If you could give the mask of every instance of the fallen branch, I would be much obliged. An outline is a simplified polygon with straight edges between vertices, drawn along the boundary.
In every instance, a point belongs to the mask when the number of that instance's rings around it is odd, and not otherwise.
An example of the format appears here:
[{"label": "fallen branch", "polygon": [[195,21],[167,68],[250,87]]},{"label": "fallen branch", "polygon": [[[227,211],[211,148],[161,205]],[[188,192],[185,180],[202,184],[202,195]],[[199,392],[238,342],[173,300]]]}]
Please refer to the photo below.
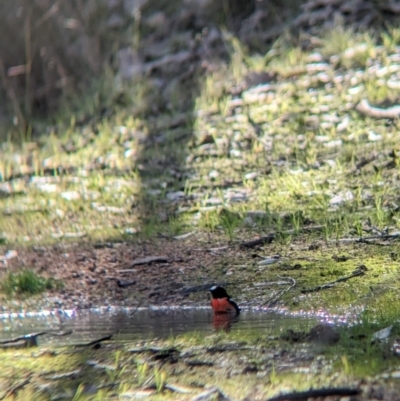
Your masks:
[{"label": "fallen branch", "polygon": [[36,346],[36,337],[41,336],[47,334],[51,334],[47,331],[43,331],[43,332],[30,333],[28,334],[0,341],[0,344],[4,344],[15,343],[20,341],[24,341],[28,344],[30,344],[35,343]]},{"label": "fallen branch", "polygon": [[277,277],[287,279],[291,281],[291,285],[290,286],[279,291],[271,297],[265,302],[260,306],[263,306],[267,304],[269,304],[267,306],[268,308],[274,299],[274,303],[276,303],[278,300],[280,296],[289,291],[296,286],[296,280],[290,277],[283,277],[279,276]]},{"label": "fallen branch", "polygon": [[338,242],[336,241],[348,243],[353,242],[366,243],[370,243],[370,241],[379,239],[383,240],[388,239],[393,239],[400,238],[400,233],[395,233],[393,234],[387,234],[370,236],[366,237],[354,238],[344,238],[337,240],[333,240],[330,242]]},{"label": "fallen branch", "polygon": [[[137,269],[120,269],[115,271],[120,274],[125,273],[136,273],[137,271]],[[107,276],[107,279],[118,280],[118,278],[110,276]]]},{"label": "fallen branch", "polygon": [[325,227],[321,225],[317,225],[313,226],[309,226],[303,227],[299,230],[292,229],[290,230],[279,232],[272,232],[262,237],[253,240],[245,241],[239,244],[240,247],[251,248],[260,245],[272,243],[276,238],[276,236],[280,234],[285,235],[293,235],[297,233],[299,231],[304,231],[302,232],[309,231],[319,231],[321,230]]},{"label": "fallen branch", "polygon": [[[288,235],[293,235],[300,231],[304,232],[315,231],[322,231],[325,226],[319,225],[309,226],[303,227],[299,230],[293,229],[281,232],[272,232],[264,236],[252,240],[244,241],[238,244],[239,247],[248,248],[252,248],[261,245],[272,243],[275,239],[277,234]],[[237,245],[229,245],[213,248],[205,248],[207,249],[198,248],[192,249],[192,251],[201,252],[216,252],[229,249],[234,247]]]},{"label": "fallen branch", "polygon": [[51,380],[53,381],[60,380],[68,378],[74,378],[78,377],[81,372],[81,370],[80,368],[69,372],[61,373],[48,376],[47,373],[43,374],[41,374],[41,376],[45,376],[47,380]]},{"label": "fallen branch", "polygon": [[214,366],[214,362],[198,360],[187,360],[183,362],[188,366]]},{"label": "fallen branch", "polygon": [[284,394],[274,397],[268,399],[265,401],[305,401],[310,398],[326,397],[331,396],[347,396],[358,395],[361,393],[361,389],[341,388],[325,388],[323,389],[314,389],[302,392],[295,392]]},{"label": "fallen branch", "polygon": [[135,266],[140,265],[155,263],[155,262],[162,263],[168,263],[168,261],[167,257],[163,256],[150,256],[141,259],[137,259],[132,262],[131,266]]},{"label": "fallen branch", "polygon": [[101,342],[109,340],[112,338],[112,334],[105,336],[101,338],[88,342],[89,343],[76,344],[75,347],[87,347],[96,346],[100,345]]},{"label": "fallen branch", "polygon": [[193,59],[193,55],[194,54],[189,51],[182,51],[175,54],[169,54],[154,61],[146,63],[144,67],[145,67],[145,72],[149,74],[155,69],[163,68],[164,67],[169,64],[173,63],[178,65],[190,60],[192,57]]},{"label": "fallen branch", "polygon": [[201,252],[217,252],[229,249],[230,248],[232,248],[232,246],[220,246],[222,247],[210,248],[202,249],[200,248],[192,249],[192,251]]},{"label": "fallen branch", "polygon": [[168,239],[179,240],[183,240],[188,238],[196,233],[196,230],[180,235],[174,236],[167,235],[162,233],[157,233],[162,237]]},{"label": "fallen branch", "polygon": [[260,238],[240,243],[240,247],[251,248],[260,245],[272,243],[276,237],[276,235],[272,233],[271,233],[266,236],[260,237]]},{"label": "fallen branch", "polygon": [[[253,283],[253,287],[259,288],[262,287],[273,286],[277,285],[278,286],[292,284],[289,282],[284,280],[282,281],[274,281],[259,283]],[[254,291],[254,288],[250,288],[244,288],[242,291],[242,292],[247,291]]]},{"label": "fallen branch", "polygon": [[366,270],[367,270],[365,266],[361,265],[351,274],[347,276],[342,277],[332,282],[331,282],[315,287],[309,289],[305,289],[301,290],[301,293],[307,293],[319,291],[325,289],[329,289],[335,286],[337,283],[344,282],[352,278],[364,275]]},{"label": "fallen branch", "polygon": [[16,349],[33,347],[37,347],[38,343],[37,338],[43,335],[50,335],[58,337],[65,336],[72,334],[73,332],[72,330],[62,331],[50,331],[34,333],[16,337],[0,341],[0,349]]},{"label": "fallen branch", "polygon": [[184,387],[176,384],[170,383],[166,383],[164,387],[174,392],[184,394],[188,394],[192,393],[196,391],[197,390],[193,388]]},{"label": "fallen branch", "polygon": [[376,118],[389,118],[394,119],[400,117],[400,105],[393,106],[386,109],[371,106],[365,98],[356,106],[356,110],[363,114]]},{"label": "fallen branch", "polygon": [[64,336],[71,335],[73,332],[73,330],[68,330],[64,331],[57,331],[55,332],[49,331],[48,334],[59,337]]}]

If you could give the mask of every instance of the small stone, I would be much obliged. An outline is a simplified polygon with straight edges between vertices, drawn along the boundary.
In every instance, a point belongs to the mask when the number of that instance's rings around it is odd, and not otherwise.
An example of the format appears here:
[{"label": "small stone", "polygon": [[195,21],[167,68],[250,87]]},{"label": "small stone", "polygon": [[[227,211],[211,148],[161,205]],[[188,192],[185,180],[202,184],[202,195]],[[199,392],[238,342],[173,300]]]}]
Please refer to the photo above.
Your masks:
[{"label": "small stone", "polygon": [[55,167],[54,157],[49,157],[45,159],[44,159],[42,163],[43,168],[46,168],[51,169]]},{"label": "small stone", "polygon": [[270,265],[278,262],[279,260],[280,262],[280,255],[274,255],[270,257],[268,257],[266,258],[257,263],[259,266]]},{"label": "small stone", "polygon": [[166,197],[171,201],[175,201],[177,200],[185,197],[185,193],[182,191],[178,191],[174,192],[171,192],[167,193]]},{"label": "small stone", "polygon": [[242,157],[242,152],[240,150],[236,149],[231,149],[230,152],[230,156],[234,158],[238,158]]},{"label": "small stone", "polygon": [[63,237],[64,235],[64,233],[60,232],[56,233],[52,233],[51,236],[51,237],[55,239],[59,239]]},{"label": "small stone", "polygon": [[0,183],[0,197],[3,196],[7,196],[11,195],[13,191],[11,185],[8,183]]},{"label": "small stone", "polygon": [[333,148],[342,146],[342,140],[340,139],[338,140],[334,140],[324,143],[323,146],[327,148]]},{"label": "small stone", "polygon": [[253,180],[257,178],[259,174],[258,172],[252,172],[245,174],[244,178],[247,180]]},{"label": "small stone", "polygon": [[61,210],[61,209],[57,209],[56,208],[55,213],[60,219],[64,218],[65,214],[64,211]]},{"label": "small stone", "polygon": [[123,208],[111,206],[107,206],[107,210],[109,213],[116,214],[123,214],[125,213],[125,209]]},{"label": "small stone", "polygon": [[204,203],[207,206],[212,206],[221,205],[223,203],[221,199],[219,198],[211,197],[213,198],[206,199]]},{"label": "small stone", "polygon": [[70,233],[65,233],[64,236],[66,238],[80,238],[85,236],[87,234],[84,232],[68,232]]},{"label": "small stone", "polygon": [[125,231],[126,234],[133,235],[137,233],[138,231],[138,229],[137,228],[129,227],[131,228],[126,228]]},{"label": "small stone", "polygon": [[393,325],[392,325],[385,328],[374,333],[372,337],[372,341],[381,341],[385,340],[390,336]]},{"label": "small stone", "polygon": [[61,193],[61,197],[65,199],[70,201],[72,200],[76,200],[80,199],[80,194],[78,192],[74,191],[66,191]]},{"label": "small stone", "polygon": [[130,158],[136,154],[136,150],[134,149],[127,149],[124,153],[124,157],[126,158]]},{"label": "small stone", "polygon": [[14,259],[14,258],[18,257],[18,252],[14,250],[8,250],[5,255],[5,259],[8,260]]},{"label": "small stone", "polygon": [[215,170],[213,170],[208,173],[210,174],[208,174],[210,178],[214,179],[219,177],[219,172]]},{"label": "small stone", "polygon": [[370,130],[368,133],[368,140],[372,142],[377,142],[382,140],[383,138],[383,136],[375,133],[373,130]]},{"label": "small stone", "polygon": [[328,202],[331,206],[336,205],[343,203],[347,201],[352,201],[354,198],[354,196],[351,191],[347,191],[340,193],[337,195],[331,198],[332,199]]},{"label": "small stone", "polygon": [[46,183],[42,183],[44,184],[40,184],[36,185],[37,189],[43,192],[50,193],[56,192],[58,191],[58,187],[56,184]]}]

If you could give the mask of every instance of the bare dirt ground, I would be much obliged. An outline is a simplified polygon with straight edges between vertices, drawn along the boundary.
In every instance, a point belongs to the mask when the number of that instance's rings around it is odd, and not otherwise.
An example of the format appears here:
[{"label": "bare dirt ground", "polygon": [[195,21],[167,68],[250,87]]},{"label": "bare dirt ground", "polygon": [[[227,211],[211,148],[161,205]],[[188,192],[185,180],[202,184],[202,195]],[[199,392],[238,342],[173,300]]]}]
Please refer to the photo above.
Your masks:
[{"label": "bare dirt ground", "polygon": [[[40,275],[57,279],[63,284],[61,289],[51,291],[45,295],[44,303],[47,307],[80,308],[87,308],[99,306],[146,306],[150,304],[163,306],[207,303],[207,285],[212,285],[220,280],[220,273],[216,272],[215,265],[221,264],[228,256],[232,257],[232,250],[227,250],[222,254],[208,252],[203,242],[187,240],[181,242],[160,238],[159,239],[134,242],[109,243],[93,245],[63,244],[45,247],[38,246],[18,251],[18,258],[9,261],[7,271],[18,271],[22,268],[32,269]],[[192,296],[199,292],[197,285],[203,286],[200,296]]]}]

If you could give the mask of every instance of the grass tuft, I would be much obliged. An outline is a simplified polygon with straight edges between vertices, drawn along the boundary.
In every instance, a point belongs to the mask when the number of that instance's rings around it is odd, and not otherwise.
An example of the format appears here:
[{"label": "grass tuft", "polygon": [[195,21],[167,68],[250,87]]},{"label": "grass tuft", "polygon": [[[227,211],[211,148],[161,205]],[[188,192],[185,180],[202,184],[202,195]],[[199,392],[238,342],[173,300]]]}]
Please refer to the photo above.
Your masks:
[{"label": "grass tuft", "polygon": [[18,295],[33,295],[41,293],[47,290],[58,288],[61,286],[60,282],[52,278],[49,279],[38,275],[31,270],[27,270],[18,273],[14,273],[10,272],[4,280],[0,283],[0,287],[2,292],[9,296]]}]

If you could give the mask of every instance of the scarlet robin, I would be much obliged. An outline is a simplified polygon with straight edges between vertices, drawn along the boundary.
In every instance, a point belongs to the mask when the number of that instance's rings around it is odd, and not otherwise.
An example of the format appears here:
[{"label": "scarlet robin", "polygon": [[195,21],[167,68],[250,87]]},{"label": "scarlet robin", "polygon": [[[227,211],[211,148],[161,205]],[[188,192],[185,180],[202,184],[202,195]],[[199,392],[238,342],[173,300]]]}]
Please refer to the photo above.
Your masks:
[{"label": "scarlet robin", "polygon": [[219,286],[214,286],[210,288],[210,290],[212,296],[211,305],[214,313],[235,313],[237,316],[240,312],[238,305],[232,300],[230,298],[226,291],[223,287]]}]

